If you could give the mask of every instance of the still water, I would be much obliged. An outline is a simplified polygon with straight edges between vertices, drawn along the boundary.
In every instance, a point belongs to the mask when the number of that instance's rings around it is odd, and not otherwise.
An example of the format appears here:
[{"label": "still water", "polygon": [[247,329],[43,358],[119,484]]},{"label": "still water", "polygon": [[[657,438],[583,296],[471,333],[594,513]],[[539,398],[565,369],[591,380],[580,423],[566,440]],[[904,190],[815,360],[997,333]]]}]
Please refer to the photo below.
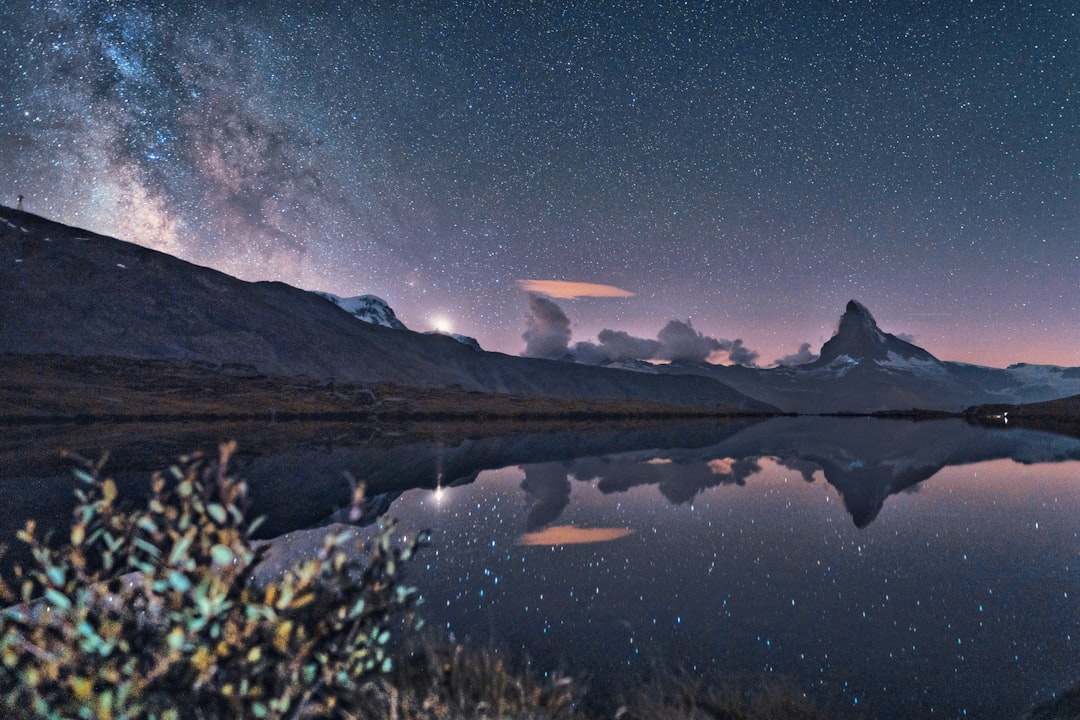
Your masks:
[{"label": "still water", "polygon": [[[1073,440],[1031,434],[1006,452],[1019,458],[977,459],[988,450],[935,438],[950,427],[928,425],[885,428],[858,420],[819,421],[815,438],[808,438],[800,421],[747,430],[779,453],[743,456],[741,435],[695,450],[661,448],[484,470],[466,486],[406,491],[389,509],[408,529],[433,528],[434,544],[421,556],[423,571],[413,576],[425,595],[424,616],[460,641],[506,647],[545,667],[560,667],[601,695],[616,695],[654,672],[680,672],[753,682],[781,678],[827,704],[839,704],[880,717],[1013,717],[1080,680],[1080,468]],[[969,455],[968,462],[936,469],[942,457]],[[859,435],[891,436],[893,445]]]},{"label": "still water", "polygon": [[0,437],[0,531],[8,539],[28,516],[63,524],[70,513],[70,472],[52,459],[61,443],[92,456],[103,448],[115,451],[111,471],[126,494],[146,487],[149,470],[207,438],[235,437],[241,448],[232,469],[251,484],[255,515],[265,515],[270,536],[341,519],[350,492],[343,470],[367,483],[372,513],[398,517],[403,533],[431,528],[434,542],[420,553],[408,579],[423,592],[422,614],[430,626],[459,642],[494,647],[583,682],[601,707],[656,675],[680,674],[742,682],[781,681],[824,704],[872,717],[1015,718],[1080,680],[1080,439],[1012,428],[978,428],[959,421],[917,422],[806,417],[729,424],[699,423],[684,426],[563,428],[557,431],[504,432],[494,437],[458,428],[428,429],[420,440],[403,431],[347,426],[299,426],[90,428],[83,437],[70,428]]}]

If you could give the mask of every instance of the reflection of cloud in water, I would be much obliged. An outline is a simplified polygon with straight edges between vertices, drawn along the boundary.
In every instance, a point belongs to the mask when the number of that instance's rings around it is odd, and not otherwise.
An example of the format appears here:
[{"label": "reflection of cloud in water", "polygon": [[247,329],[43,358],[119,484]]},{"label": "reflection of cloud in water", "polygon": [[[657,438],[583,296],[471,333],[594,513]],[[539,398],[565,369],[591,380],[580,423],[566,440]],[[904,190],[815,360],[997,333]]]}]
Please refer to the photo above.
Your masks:
[{"label": "reflection of cloud in water", "polygon": [[582,528],[569,525],[550,527],[538,532],[532,532],[524,534],[519,538],[519,545],[553,545],[582,544],[611,541],[625,537],[631,534],[635,531],[629,528]]},{"label": "reflection of cloud in water", "polygon": [[597,488],[604,494],[628,491],[632,488],[647,485],[656,485],[663,496],[674,504],[687,503],[705,489],[728,484],[743,485],[748,478],[761,470],[758,459],[750,457],[738,459],[725,457],[718,459],[683,462],[676,460],[660,463],[649,461],[614,459],[585,458],[574,461],[571,472],[579,480],[586,481],[598,478]]},{"label": "reflection of cloud in water", "polygon": [[715,459],[708,461],[707,465],[712,473],[718,475],[728,475],[732,474],[734,465],[736,461],[734,458],[723,458],[721,459]]},{"label": "reflection of cloud in water", "polygon": [[527,519],[527,530],[531,532],[555,520],[570,503],[571,485],[565,465],[561,463],[526,464],[523,468],[525,476],[521,484],[522,488],[533,500]]},{"label": "reflection of cloud in water", "polygon": [[787,458],[777,458],[777,462],[782,466],[800,473],[804,481],[808,483],[814,482],[814,474],[818,471],[822,469],[820,465],[810,460],[806,460],[795,457],[789,457]]}]

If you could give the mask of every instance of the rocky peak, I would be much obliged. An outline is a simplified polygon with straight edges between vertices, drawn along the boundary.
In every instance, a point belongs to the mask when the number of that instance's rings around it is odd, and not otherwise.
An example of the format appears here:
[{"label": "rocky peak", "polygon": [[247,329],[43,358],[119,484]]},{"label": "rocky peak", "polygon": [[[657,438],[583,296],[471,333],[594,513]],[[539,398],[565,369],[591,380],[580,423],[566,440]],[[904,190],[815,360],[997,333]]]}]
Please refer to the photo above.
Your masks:
[{"label": "rocky peak", "polygon": [[815,368],[826,366],[844,356],[857,363],[876,361],[880,364],[892,363],[899,359],[938,363],[937,359],[929,352],[880,329],[868,309],[857,301],[851,300],[847,305],[835,335],[822,346],[820,357],[808,366]]}]

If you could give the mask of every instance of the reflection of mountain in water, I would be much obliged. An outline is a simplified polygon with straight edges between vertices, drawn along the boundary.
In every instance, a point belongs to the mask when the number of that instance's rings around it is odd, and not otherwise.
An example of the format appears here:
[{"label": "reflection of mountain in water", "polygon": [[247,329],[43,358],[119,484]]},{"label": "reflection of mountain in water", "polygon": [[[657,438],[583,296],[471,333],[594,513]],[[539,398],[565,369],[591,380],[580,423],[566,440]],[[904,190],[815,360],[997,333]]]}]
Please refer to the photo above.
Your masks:
[{"label": "reflection of mountain in water", "polygon": [[[46,527],[66,523],[73,504],[71,462],[59,460],[58,449],[42,457],[41,447],[78,449],[89,457],[97,457],[103,449],[116,451],[106,468],[128,498],[148,491],[151,471],[164,467],[172,457],[198,446],[199,438],[228,436],[237,439],[240,449],[231,465],[233,472],[246,480],[251,488],[251,515],[267,517],[259,533],[275,535],[341,518],[334,513],[347,505],[351,494],[345,471],[366,484],[372,517],[385,512],[393,500],[405,490],[471,483],[480,471],[522,464],[557,462],[649,447],[705,447],[748,427],[754,420],[658,426],[600,426],[571,431],[523,433],[441,443],[375,436],[371,428],[352,425],[276,425],[256,424],[240,426],[156,425],[99,429],[87,439],[79,439],[70,426],[59,427],[52,438],[40,427],[22,437],[0,439],[0,543],[9,542],[30,516]],[[539,507],[536,517],[539,526],[551,511]]]},{"label": "reflection of mountain in water", "polygon": [[[544,506],[546,522],[556,519],[552,512],[557,498],[569,499],[569,487],[556,493],[552,489],[567,483],[567,474],[583,481],[598,480],[597,486],[604,493],[622,492],[641,485],[654,485],[671,503],[687,503],[703,490],[725,484],[744,484],[747,478],[760,470],[758,459],[768,456],[801,474],[809,482],[819,470],[837,490],[857,527],[865,527],[877,516],[889,495],[914,487],[947,466],[1007,458],[1023,463],[1050,462],[1080,459],[1080,440],[1030,431],[1010,431],[975,427],[958,420],[919,422],[891,420],[805,417],[773,419],[753,426],[709,446],[700,448],[639,451],[577,460],[565,466],[561,478],[545,467],[543,488],[534,476],[530,481],[531,467],[526,466],[527,482],[522,486]],[[533,515],[528,526],[534,530]]]},{"label": "reflection of mountain in water", "polygon": [[[727,423],[709,422],[657,427],[607,427],[460,440],[444,444],[372,437],[369,429],[321,427],[300,441],[288,426],[233,428],[242,448],[232,469],[250,483],[254,514],[268,517],[261,532],[275,535],[341,518],[334,514],[350,500],[344,470],[367,484],[372,516],[384,513],[399,494],[409,489],[470,484],[481,470],[525,465],[523,488],[534,500],[525,524],[531,532],[555,521],[570,501],[571,478],[596,481],[602,491],[611,493],[652,484],[672,503],[687,503],[705,489],[724,484],[742,484],[757,471],[760,457],[775,458],[810,481],[819,470],[838,491],[857,526],[864,527],[876,517],[888,496],[925,480],[945,466],[1005,458],[1027,463],[1080,459],[1080,440],[1026,430],[986,429],[955,420],[918,422],[894,420],[802,417]],[[42,467],[37,455],[25,462],[25,450],[12,443],[0,443],[0,542],[8,542],[29,516],[47,526],[65,524],[72,504],[70,474],[61,466]],[[128,449],[109,466],[125,496],[147,491],[150,470],[161,467],[161,458],[190,449],[188,435],[196,430],[163,425],[114,439],[117,448]],[[69,445],[71,428],[64,428],[54,446]],[[39,430],[32,441],[48,444]]]}]

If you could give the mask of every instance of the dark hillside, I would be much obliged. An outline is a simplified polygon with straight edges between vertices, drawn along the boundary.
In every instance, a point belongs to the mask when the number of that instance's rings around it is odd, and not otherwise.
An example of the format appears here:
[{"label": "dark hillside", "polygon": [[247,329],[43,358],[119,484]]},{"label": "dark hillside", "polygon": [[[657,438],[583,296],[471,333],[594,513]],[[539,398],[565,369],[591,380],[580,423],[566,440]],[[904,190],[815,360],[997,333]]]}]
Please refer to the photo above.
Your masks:
[{"label": "dark hillside", "polygon": [[382,382],[422,388],[448,388],[522,396],[642,401],[766,412],[772,407],[746,397],[713,379],[689,377],[663,377],[476,351],[448,337],[390,329],[362,323],[332,303],[306,291],[278,282],[246,282],[156,251],[7,208],[0,208],[0,352],[28,355],[107,356],[146,360],[194,361],[220,367],[244,367],[261,374],[305,377],[356,383]]}]

